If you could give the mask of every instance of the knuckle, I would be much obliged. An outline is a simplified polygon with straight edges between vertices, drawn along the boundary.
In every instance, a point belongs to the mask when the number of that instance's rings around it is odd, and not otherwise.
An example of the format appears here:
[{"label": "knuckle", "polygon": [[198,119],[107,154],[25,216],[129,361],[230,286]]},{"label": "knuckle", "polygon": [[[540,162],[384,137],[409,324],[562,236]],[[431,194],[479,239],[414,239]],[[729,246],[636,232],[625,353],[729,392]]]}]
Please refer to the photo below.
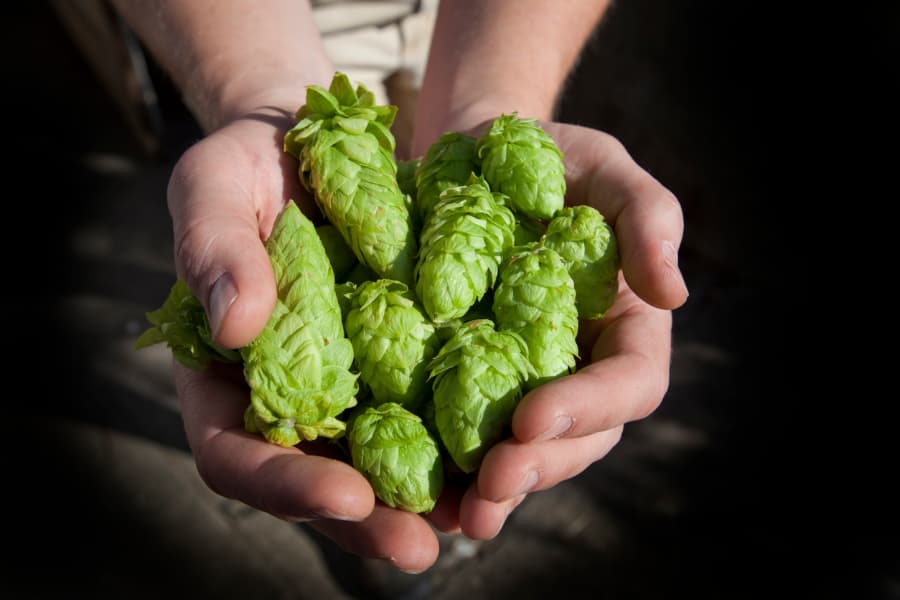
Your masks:
[{"label": "knuckle", "polygon": [[215,227],[211,227],[207,221],[200,219],[192,219],[184,223],[177,224],[175,230],[175,244],[174,253],[176,264],[180,272],[193,287],[213,262],[213,258],[216,241],[220,234],[220,230]]},{"label": "knuckle", "polygon": [[681,203],[675,193],[668,189],[663,187],[660,191],[658,197],[658,203],[666,210],[679,218],[682,216],[683,212]]},{"label": "knuckle", "polygon": [[664,372],[653,377],[650,380],[649,388],[639,408],[638,415],[638,419],[643,419],[648,417],[656,411],[662,403],[668,388],[668,374],[665,370]]},{"label": "knuckle", "polygon": [[209,444],[214,440],[210,440],[193,450],[195,466],[201,479],[208,488],[213,492],[219,495],[223,495],[223,490],[220,485],[214,469],[211,468],[210,461],[206,459]]}]

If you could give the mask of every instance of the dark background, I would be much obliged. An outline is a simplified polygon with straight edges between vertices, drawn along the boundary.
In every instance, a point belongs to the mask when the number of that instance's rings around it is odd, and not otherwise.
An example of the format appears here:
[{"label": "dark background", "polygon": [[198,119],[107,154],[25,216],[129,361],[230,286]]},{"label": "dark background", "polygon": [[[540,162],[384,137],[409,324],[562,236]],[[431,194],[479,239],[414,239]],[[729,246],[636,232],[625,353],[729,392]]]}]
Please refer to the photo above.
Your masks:
[{"label": "dark background", "polygon": [[[897,57],[892,9],[869,14],[853,39],[868,38],[867,61],[857,64],[825,37],[797,35],[822,25],[814,19],[744,2],[634,0],[616,4],[595,34],[560,104],[560,119],[606,130],[621,139],[637,161],[679,196],[687,222],[680,260],[692,296],[675,314],[672,386],[663,406],[645,422],[632,426],[615,452],[558,492],[535,494],[500,537],[429,584],[433,598],[542,597],[557,591],[575,598],[742,598],[747,597],[900,598],[894,496],[881,487],[897,479],[896,445],[879,434],[890,423],[871,423],[865,409],[887,397],[864,386],[843,387],[862,349],[840,336],[849,320],[840,310],[853,300],[853,223],[836,171],[853,169],[860,146],[839,145],[831,131],[870,128],[866,115],[837,114],[821,100],[865,80],[864,66],[884,66],[885,56]],[[127,436],[183,456],[188,452],[177,412],[135,391],[135,380],[171,396],[171,383],[114,358],[135,338],[144,311],[158,307],[174,277],[165,188],[168,173],[179,154],[201,135],[162,73],[150,64],[165,128],[156,154],[145,153],[48,3],[34,1],[8,15],[3,49],[8,182],[3,307],[8,335],[5,357],[10,378],[3,469],[9,547],[15,556],[2,583],[15,597],[168,595],[289,597],[265,568],[215,572],[216,550],[185,552],[204,531],[173,531],[164,506],[140,503],[141,492],[117,487],[130,471],[105,471],[103,461],[84,462],[68,426]],[[345,574],[358,565],[313,536],[321,555],[345,591],[372,598]],[[567,537],[550,535],[593,510],[602,510],[609,527],[590,520],[584,532]],[[590,545],[611,528],[624,533],[615,543]],[[840,203],[835,210],[818,185],[824,179]],[[866,200],[861,186],[849,202]]]}]

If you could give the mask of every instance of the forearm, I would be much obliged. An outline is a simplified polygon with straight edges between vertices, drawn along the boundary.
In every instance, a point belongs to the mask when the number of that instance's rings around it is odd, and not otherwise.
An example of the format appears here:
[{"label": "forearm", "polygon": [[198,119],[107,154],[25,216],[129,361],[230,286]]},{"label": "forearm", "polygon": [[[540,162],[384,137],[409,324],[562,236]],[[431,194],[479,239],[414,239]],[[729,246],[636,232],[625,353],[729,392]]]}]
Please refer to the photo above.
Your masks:
[{"label": "forearm", "polygon": [[609,0],[565,0],[550,2],[546,0],[451,0],[441,3],[416,117],[415,150],[421,153],[427,146],[428,140],[436,139],[447,125],[492,116],[491,110],[518,111],[521,116],[550,119],[560,91],[586,41],[609,4]]},{"label": "forearm", "polygon": [[334,70],[325,53],[307,0],[230,0],[113,0],[114,5],[180,89],[187,105],[204,128],[209,132],[242,114],[266,107],[295,110],[304,100],[306,84],[327,85]]}]

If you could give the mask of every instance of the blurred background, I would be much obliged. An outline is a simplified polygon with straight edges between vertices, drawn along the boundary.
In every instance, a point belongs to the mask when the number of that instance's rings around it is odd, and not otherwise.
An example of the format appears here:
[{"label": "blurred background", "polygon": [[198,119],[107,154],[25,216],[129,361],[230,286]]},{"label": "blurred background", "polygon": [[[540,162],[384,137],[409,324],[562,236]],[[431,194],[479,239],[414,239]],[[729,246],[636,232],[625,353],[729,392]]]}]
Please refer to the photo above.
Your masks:
[{"label": "blurred background", "polygon": [[[366,561],[347,556],[303,526],[287,524],[208,491],[196,473],[181,426],[165,347],[133,352],[133,343],[146,325],[144,313],[160,305],[174,280],[171,231],[165,200],[166,181],[175,159],[202,134],[167,80],[122,25],[76,2],[24,2],[7,14],[3,57],[9,182],[4,238],[6,290],[1,298],[10,339],[6,349],[11,386],[2,466],[8,549],[0,590],[3,598],[83,597],[348,598],[579,598],[900,598],[897,540],[881,520],[878,499],[867,510],[834,501],[841,488],[804,445],[803,425],[792,421],[798,387],[791,376],[795,348],[779,332],[800,326],[770,306],[775,284],[804,270],[785,237],[790,206],[772,213],[774,161],[781,155],[779,106],[791,104],[784,83],[802,76],[786,49],[787,30],[745,4],[694,0],[633,0],[614,4],[586,49],[561,102],[560,120],[600,128],[620,138],[638,162],[680,197],[687,222],[680,260],[692,296],[675,315],[671,388],[659,411],[627,428],[618,448],[574,480],[529,496],[496,539],[482,544],[442,535],[443,559],[422,576],[395,576]],[[779,298],[783,311],[794,310],[796,298]]]}]

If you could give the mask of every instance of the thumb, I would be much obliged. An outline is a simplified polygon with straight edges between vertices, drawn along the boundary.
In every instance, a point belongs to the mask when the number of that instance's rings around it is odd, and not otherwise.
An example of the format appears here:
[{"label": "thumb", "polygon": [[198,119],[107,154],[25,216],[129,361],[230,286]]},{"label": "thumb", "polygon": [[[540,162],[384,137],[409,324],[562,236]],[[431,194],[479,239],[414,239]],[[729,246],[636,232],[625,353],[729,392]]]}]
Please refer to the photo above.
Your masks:
[{"label": "thumb", "polygon": [[205,307],[214,340],[223,347],[237,348],[248,344],[261,332],[273,311],[276,299],[274,276],[269,258],[260,236],[260,227],[255,207],[249,198],[235,191],[234,183],[209,181],[208,175],[194,177],[176,167],[168,191],[169,208],[173,221],[176,269]]}]

